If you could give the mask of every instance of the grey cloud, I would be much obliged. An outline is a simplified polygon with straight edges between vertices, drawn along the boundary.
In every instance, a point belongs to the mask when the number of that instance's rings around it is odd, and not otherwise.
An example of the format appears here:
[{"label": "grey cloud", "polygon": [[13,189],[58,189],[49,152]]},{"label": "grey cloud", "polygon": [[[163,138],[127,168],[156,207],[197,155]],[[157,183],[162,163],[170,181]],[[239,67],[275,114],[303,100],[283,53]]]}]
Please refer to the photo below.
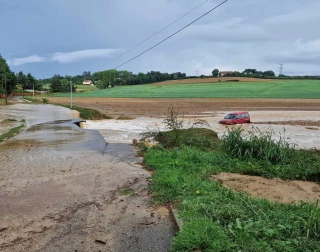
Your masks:
[{"label": "grey cloud", "polygon": [[14,58],[10,60],[8,60],[8,64],[12,66],[20,66],[26,64],[34,63],[38,63],[45,62],[47,58],[36,55],[34,55],[30,56],[21,58]]},{"label": "grey cloud", "polygon": [[[77,74],[85,70],[96,71],[117,66],[142,52],[198,17],[220,2],[219,0],[212,0],[144,44],[106,66],[107,62],[120,53],[107,48],[130,48],[143,40],[193,8],[205,0],[121,0],[113,1],[97,0],[93,1],[75,0],[49,0],[45,1],[31,0],[26,3],[19,0],[5,0],[22,6],[17,14],[10,8],[3,10],[4,16],[0,15],[0,23],[10,22],[11,26],[5,32],[11,40],[0,40],[3,56],[14,54],[17,59],[9,60],[15,66],[14,70],[33,69],[36,76],[51,76],[60,70],[62,74]],[[204,74],[208,74],[215,68],[226,70],[241,70],[248,68],[277,71],[278,63],[286,63],[291,72],[308,70],[317,71],[319,67],[318,59],[320,48],[320,35],[317,30],[320,20],[318,13],[320,6],[319,0],[241,0],[229,2],[154,49],[120,68],[135,72],[157,70],[170,72],[179,71],[194,74],[195,69]],[[33,62],[44,62],[51,62],[47,64],[27,64]],[[18,55],[33,55],[39,57],[22,57]],[[93,68],[99,65],[104,69]],[[92,48],[103,48],[96,51]],[[21,40],[22,35],[25,39]]]}]

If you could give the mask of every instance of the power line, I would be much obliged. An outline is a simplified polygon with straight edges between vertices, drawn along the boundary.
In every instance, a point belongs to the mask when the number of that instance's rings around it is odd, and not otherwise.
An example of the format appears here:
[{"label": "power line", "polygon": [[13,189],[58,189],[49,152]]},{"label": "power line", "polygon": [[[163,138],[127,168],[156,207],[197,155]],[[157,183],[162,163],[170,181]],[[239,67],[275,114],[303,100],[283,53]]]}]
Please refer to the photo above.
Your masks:
[{"label": "power line", "polygon": [[188,12],[179,18],[169,24],[160,30],[144,40],[131,48],[105,64],[102,65],[98,68],[100,68],[109,64],[119,58],[136,48],[142,44],[149,40],[163,31],[183,18],[203,5],[210,0],[207,0],[205,1]]},{"label": "power line", "polygon": [[144,54],[149,51],[161,44],[170,38],[177,34],[191,25],[202,18],[207,15],[214,10],[221,6],[229,0],[226,0],[224,1],[207,12],[198,18],[182,28],[168,37],[164,39],[155,45],[153,46],[141,53],[127,61],[116,67],[113,69],[116,69],[128,63]]}]

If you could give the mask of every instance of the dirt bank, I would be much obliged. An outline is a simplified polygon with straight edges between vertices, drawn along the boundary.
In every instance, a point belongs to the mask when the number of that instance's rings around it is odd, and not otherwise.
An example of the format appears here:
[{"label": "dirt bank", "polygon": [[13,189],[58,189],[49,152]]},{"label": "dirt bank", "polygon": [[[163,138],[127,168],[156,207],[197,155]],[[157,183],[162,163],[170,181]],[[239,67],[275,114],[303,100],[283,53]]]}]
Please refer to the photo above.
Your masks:
[{"label": "dirt bank", "polygon": [[298,203],[299,201],[310,202],[320,201],[320,186],[319,184],[311,182],[297,181],[285,181],[278,179],[266,179],[261,177],[227,173],[222,173],[211,177],[225,186],[239,192],[245,192],[255,197],[267,199],[275,202],[288,203]]}]

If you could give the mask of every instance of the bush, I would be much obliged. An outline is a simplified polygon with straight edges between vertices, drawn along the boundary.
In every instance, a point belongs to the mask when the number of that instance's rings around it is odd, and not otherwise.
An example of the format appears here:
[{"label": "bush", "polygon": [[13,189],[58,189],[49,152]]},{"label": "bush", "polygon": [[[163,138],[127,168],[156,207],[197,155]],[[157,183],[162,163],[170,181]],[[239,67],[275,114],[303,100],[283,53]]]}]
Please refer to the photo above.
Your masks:
[{"label": "bush", "polygon": [[46,104],[50,101],[46,98],[42,98],[42,102],[45,104]]}]

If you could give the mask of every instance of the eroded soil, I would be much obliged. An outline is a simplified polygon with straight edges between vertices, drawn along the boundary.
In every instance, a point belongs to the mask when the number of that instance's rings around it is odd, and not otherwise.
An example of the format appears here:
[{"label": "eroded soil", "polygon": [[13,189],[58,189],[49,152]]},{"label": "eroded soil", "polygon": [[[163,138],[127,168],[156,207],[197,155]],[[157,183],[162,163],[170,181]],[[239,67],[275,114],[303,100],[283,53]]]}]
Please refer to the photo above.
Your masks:
[{"label": "eroded soil", "polygon": [[308,202],[315,202],[319,199],[319,207],[320,205],[320,185],[316,183],[312,182],[298,181],[286,181],[279,179],[268,179],[256,176],[250,176],[238,174],[228,173],[222,173],[217,175],[212,176],[213,179],[221,183],[225,186],[238,192],[244,192],[249,194],[255,197],[260,198],[268,199],[271,201],[285,203],[297,203],[301,201]]}]

